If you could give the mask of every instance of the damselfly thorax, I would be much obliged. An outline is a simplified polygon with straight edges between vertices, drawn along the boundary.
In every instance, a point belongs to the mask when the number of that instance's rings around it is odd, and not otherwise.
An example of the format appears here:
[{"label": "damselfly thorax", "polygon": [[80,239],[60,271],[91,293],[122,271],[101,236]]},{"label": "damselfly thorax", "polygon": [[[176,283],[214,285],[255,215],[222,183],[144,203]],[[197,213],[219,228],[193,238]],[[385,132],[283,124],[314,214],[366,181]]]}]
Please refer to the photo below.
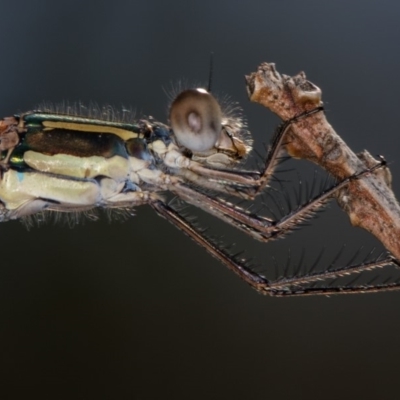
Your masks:
[{"label": "damselfly thorax", "polygon": [[[128,118],[118,118],[118,114],[107,108],[88,113],[81,106],[55,111],[48,107],[6,118],[0,121],[0,221],[28,218],[45,213],[67,213],[86,212],[95,208],[128,210],[143,204],[149,204],[157,213],[170,221],[257,290],[270,295],[296,295],[343,292],[343,287],[331,287],[318,291],[306,286],[316,281],[346,274],[356,269],[353,265],[342,271],[306,274],[272,282],[254,271],[246,261],[234,256],[211,240],[176,209],[164,200],[163,193],[167,191],[184,201],[202,209],[258,240],[265,242],[283,236],[306,217],[311,215],[336,192],[347,185],[351,180],[358,179],[382,166],[383,162],[347,178],[306,202],[303,206],[276,220],[249,212],[224,200],[224,195],[250,200],[265,190],[278,162],[285,136],[292,124],[315,113],[321,112],[321,106],[301,114],[283,124],[273,139],[267,155],[264,168],[260,171],[247,171],[238,167],[251,151],[252,141],[240,116],[224,112],[216,98],[204,89],[191,89],[180,92],[171,104],[169,116],[170,126],[149,118],[131,122]],[[368,269],[390,263],[392,259],[388,257],[361,264],[361,268]],[[346,288],[357,293],[358,288]]]},{"label": "damselfly thorax", "polygon": [[172,128],[148,118],[130,123],[104,119],[109,114],[109,109],[99,110],[97,118],[40,110],[6,118],[1,122],[0,147],[2,153],[0,191],[2,206],[0,219],[4,221],[23,217],[44,211],[78,211],[96,207],[132,207],[146,202],[158,192],[167,190],[181,177],[194,180],[198,179],[195,173],[190,173],[191,169],[204,166],[228,168],[245,157],[251,147],[243,140],[247,134],[240,119],[230,116],[225,116],[215,98],[203,89],[185,90],[176,98],[171,107],[170,117]]}]

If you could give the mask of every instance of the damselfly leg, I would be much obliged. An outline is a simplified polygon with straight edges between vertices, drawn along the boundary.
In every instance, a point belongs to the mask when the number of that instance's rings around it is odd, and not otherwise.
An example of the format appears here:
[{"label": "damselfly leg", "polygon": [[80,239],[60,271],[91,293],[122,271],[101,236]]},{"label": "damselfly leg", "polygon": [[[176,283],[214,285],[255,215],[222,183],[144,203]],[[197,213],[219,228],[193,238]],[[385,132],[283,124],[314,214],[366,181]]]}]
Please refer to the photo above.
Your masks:
[{"label": "damselfly leg", "polygon": [[343,267],[334,271],[328,271],[295,277],[281,279],[272,283],[263,276],[256,273],[247,262],[243,259],[236,258],[227,251],[210,239],[196,227],[172,208],[160,200],[154,200],[149,203],[159,215],[165,218],[184,232],[209,253],[260,293],[275,296],[292,296],[325,295],[335,294],[375,292],[393,290],[399,290],[400,286],[399,282],[376,285],[346,286],[329,286],[316,288],[307,286],[314,282],[342,276],[382,267],[387,265],[396,263],[392,256],[387,256],[377,260],[359,265]]},{"label": "damselfly leg", "polygon": [[[245,260],[233,256],[217,243],[211,240],[198,228],[190,222],[171,206],[160,200],[150,200],[150,204],[156,212],[183,231],[197,243],[255,289],[261,293],[275,296],[326,295],[338,293],[356,293],[374,291],[394,290],[400,288],[400,283],[394,283],[378,285],[343,286],[320,286],[316,289],[310,285],[316,282],[367,271],[396,263],[392,256],[382,256],[375,260],[325,271],[300,275],[292,277],[284,277],[275,281],[271,281],[256,272]],[[192,187],[183,182],[173,182],[168,189],[179,198],[214,215],[229,224],[258,240],[264,242],[278,238],[284,235],[303,220],[313,214],[333,196],[351,182],[378,171],[386,166],[386,160],[382,159],[374,165],[335,184],[331,188],[324,191],[279,220],[274,220],[250,213],[239,207],[229,203],[220,198],[208,195],[198,188]],[[252,182],[253,188],[268,184],[279,152],[279,146],[271,146],[267,159],[265,168],[258,179],[245,178],[241,175],[236,175],[234,170],[230,172],[213,170],[213,178],[218,180],[218,187],[213,185],[213,189],[223,193],[235,193],[238,197],[248,188],[244,183]],[[274,143],[282,143],[285,134],[290,128],[290,123],[286,123],[277,133]],[[242,185],[234,190],[238,179]],[[322,110],[313,110],[311,114]],[[307,112],[300,117],[307,117]],[[225,186],[229,186],[229,190],[225,190]],[[255,196],[259,192],[256,188]],[[205,174],[205,168],[201,171]]]}]

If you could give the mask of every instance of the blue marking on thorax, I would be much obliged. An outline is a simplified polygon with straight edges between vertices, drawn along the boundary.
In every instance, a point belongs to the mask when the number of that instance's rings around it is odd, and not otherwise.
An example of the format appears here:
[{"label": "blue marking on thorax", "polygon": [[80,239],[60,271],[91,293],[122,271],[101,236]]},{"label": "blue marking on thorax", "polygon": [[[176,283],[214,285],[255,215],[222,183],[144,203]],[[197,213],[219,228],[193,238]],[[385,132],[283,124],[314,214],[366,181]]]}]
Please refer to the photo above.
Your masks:
[{"label": "blue marking on thorax", "polygon": [[17,172],[17,178],[19,182],[22,182],[24,179],[24,173],[22,172]]}]

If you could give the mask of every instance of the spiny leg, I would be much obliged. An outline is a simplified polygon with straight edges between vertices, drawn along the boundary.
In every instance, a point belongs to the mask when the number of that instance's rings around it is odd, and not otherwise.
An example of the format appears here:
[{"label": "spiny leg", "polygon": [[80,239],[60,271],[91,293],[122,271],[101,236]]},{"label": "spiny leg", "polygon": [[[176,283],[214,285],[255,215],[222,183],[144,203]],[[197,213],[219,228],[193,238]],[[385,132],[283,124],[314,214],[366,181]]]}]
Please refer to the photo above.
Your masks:
[{"label": "spiny leg", "polygon": [[294,288],[277,289],[273,289],[267,294],[273,295],[278,297],[293,296],[307,296],[324,295],[326,296],[338,294],[350,294],[371,293],[384,292],[395,291],[400,290],[400,282],[397,281],[392,283],[387,283],[372,285],[344,286],[332,286],[318,287],[316,288],[312,287],[300,288],[302,287]]},{"label": "spiny leg", "polygon": [[294,276],[288,278],[284,277],[268,284],[270,288],[276,290],[284,289],[290,287],[302,287],[305,285],[333,278],[338,278],[379,268],[382,268],[391,264],[397,265],[397,261],[390,255],[381,256],[374,260],[357,264],[319,272],[308,273],[301,276]]},{"label": "spiny leg", "polygon": [[310,200],[279,220],[274,220],[247,212],[239,207],[230,204],[220,199],[209,196],[196,189],[192,188],[181,182],[176,182],[169,187],[170,191],[174,193],[187,202],[201,208],[205,211],[212,214],[259,240],[264,242],[281,237],[296,226],[297,224],[313,214],[326,203],[329,198],[348,184],[353,181],[359,179],[368,174],[372,173],[378,169],[385,166],[387,162],[383,159],[379,163],[347,178],[321,193]]},{"label": "spiny leg", "polygon": [[273,139],[271,146],[266,157],[265,166],[264,170],[259,179],[258,186],[255,195],[261,192],[267,185],[269,181],[278,162],[278,156],[280,152],[285,139],[286,135],[290,129],[292,124],[303,118],[314,114],[320,112],[324,110],[322,106],[309,111],[306,111],[284,122],[279,128],[277,133]]},{"label": "spiny leg", "polygon": [[[330,285],[324,288],[316,288],[304,286],[314,282],[356,273],[396,263],[391,256],[366,263],[323,272],[281,279],[275,282],[271,282],[251,270],[245,262],[237,260],[207,238],[174,210],[163,203],[158,203],[157,207],[153,206],[157,212],[178,226],[208,251],[260,292],[278,296],[294,295],[344,293],[368,291],[393,290],[397,287],[397,283],[370,285],[347,286],[343,287]],[[332,188],[316,197],[282,219],[275,221],[248,213],[221,200],[210,197],[180,181],[175,181],[168,187],[171,191],[186,201],[200,207],[216,216],[262,241],[266,241],[271,238],[280,236],[304,218],[315,211],[331,196],[350,182],[376,170],[386,164],[384,160],[371,168],[351,176],[340,182]],[[202,187],[237,196],[253,198],[267,185],[270,177],[277,163],[278,157],[284,138],[292,123],[298,119],[321,110],[316,109],[309,112],[304,113],[284,124],[275,137],[267,156],[263,172],[257,173],[241,171],[215,170],[204,167],[194,162],[187,167],[188,174],[183,174],[183,178],[198,184]]]},{"label": "spiny leg", "polygon": [[253,272],[246,264],[246,262],[241,260],[236,260],[226,251],[206,237],[203,233],[185,218],[177,213],[175,210],[160,200],[156,199],[149,203],[156,212],[184,232],[198,244],[206,249],[207,252],[216,258],[231,270],[241,277],[245,281],[257,290],[260,291],[263,286],[267,285],[267,281],[262,277]]},{"label": "spiny leg", "polygon": [[[289,282],[285,283],[281,281],[271,282],[251,269],[244,260],[240,260],[236,259],[225,250],[213,242],[197,228],[172,208],[159,199],[152,199],[149,203],[156,212],[184,232],[209,253],[216,258],[245,281],[256,290],[261,293],[273,296],[294,296],[323,295],[368,292],[391,291],[400,289],[400,282],[388,283],[373,285],[345,286],[330,287],[330,286],[316,288],[310,287],[302,287],[301,285],[312,280],[319,280],[324,278],[324,272],[315,274],[312,279],[306,282],[302,277],[294,278]],[[382,260],[374,266],[370,262],[367,269],[378,267],[380,263],[388,261],[386,264],[392,263],[393,259],[390,258]],[[345,267],[338,272],[339,277],[344,274]],[[356,272],[355,267],[349,267],[349,271],[353,268],[356,273],[360,271],[360,268]],[[335,272],[333,270],[328,277],[331,278]]]},{"label": "spiny leg", "polygon": [[286,134],[290,129],[292,124],[299,120],[315,113],[323,110],[322,106],[317,108],[300,114],[283,123],[279,128],[273,139],[266,158],[263,170],[260,172],[213,169],[191,160],[184,160],[188,164],[180,170],[179,174],[188,180],[201,186],[201,187],[227,194],[245,198],[252,199],[260,193],[267,185],[279,161],[279,156]]},{"label": "spiny leg", "polygon": [[[372,172],[386,163],[383,161],[370,169],[355,175],[341,182],[308,202],[297,210],[281,220],[277,221],[273,221],[263,217],[248,213],[244,210],[206,195],[188,187],[183,185],[178,186],[176,193],[186,201],[199,207],[237,228],[241,230],[258,240],[265,242],[283,235],[299,221],[303,219],[322,205],[330,196],[349,182],[354,179],[359,179],[366,174]],[[278,290],[290,286],[298,286],[332,278],[337,278],[374,269],[383,267],[390,264],[397,264],[392,256],[388,255],[374,260],[353,265],[352,264],[333,270],[326,270],[322,272],[310,273],[301,276],[295,275],[294,277],[281,279],[275,282],[270,282],[270,288]]]}]

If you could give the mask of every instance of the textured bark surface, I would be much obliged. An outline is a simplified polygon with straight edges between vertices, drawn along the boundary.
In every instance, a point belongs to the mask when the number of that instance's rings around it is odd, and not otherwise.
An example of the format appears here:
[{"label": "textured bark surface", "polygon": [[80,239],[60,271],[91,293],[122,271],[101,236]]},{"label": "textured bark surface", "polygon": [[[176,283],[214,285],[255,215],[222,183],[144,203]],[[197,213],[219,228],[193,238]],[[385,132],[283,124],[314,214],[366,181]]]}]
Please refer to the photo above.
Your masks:
[{"label": "textured bark surface", "polygon": [[[352,181],[338,193],[337,198],[339,204],[349,216],[352,224],[363,228],[375,235],[396,258],[400,261],[400,207],[390,187],[391,176],[389,170],[385,167],[358,180]],[[356,155],[337,134],[327,120],[323,112],[319,112],[300,119],[293,124],[289,133],[286,148],[289,155],[298,158],[306,159],[319,165],[337,179],[341,180],[372,166],[379,162],[366,151]],[[292,77],[282,75],[277,72],[273,63],[262,63],[257,71],[246,77],[248,94],[251,101],[257,102],[268,108],[285,121],[322,105],[320,89],[307,80],[304,72]]]}]

